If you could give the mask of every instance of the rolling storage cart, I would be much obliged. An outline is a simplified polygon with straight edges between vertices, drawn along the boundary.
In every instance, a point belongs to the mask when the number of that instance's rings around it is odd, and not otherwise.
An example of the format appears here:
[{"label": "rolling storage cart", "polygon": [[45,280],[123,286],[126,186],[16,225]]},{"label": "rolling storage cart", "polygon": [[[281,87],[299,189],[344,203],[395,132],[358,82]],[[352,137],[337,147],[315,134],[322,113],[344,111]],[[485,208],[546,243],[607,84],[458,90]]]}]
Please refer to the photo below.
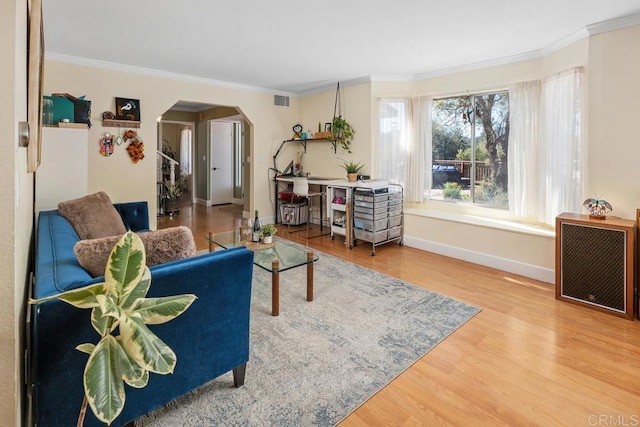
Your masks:
[{"label": "rolling storage cart", "polygon": [[351,198],[352,188],[348,186],[336,186],[332,185],[328,187],[328,202],[330,200],[328,216],[330,220],[331,230],[331,239],[333,240],[336,235],[340,235],[345,236],[345,244],[351,249],[353,245],[352,228],[352,206]]},{"label": "rolling storage cart", "polygon": [[379,245],[394,241],[401,245],[403,236],[403,187],[396,184],[389,184],[388,188],[375,189],[363,187],[356,187],[353,196],[353,206],[354,246],[358,240],[370,242],[372,246],[371,256],[375,256],[375,247]]}]

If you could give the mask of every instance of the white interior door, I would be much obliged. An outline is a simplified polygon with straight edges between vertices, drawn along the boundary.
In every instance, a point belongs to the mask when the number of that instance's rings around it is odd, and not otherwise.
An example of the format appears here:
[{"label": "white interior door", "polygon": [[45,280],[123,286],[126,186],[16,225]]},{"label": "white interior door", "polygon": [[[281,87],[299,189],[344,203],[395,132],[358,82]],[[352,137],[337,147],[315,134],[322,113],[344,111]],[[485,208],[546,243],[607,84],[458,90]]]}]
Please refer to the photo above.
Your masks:
[{"label": "white interior door", "polygon": [[233,199],[233,123],[216,121],[210,121],[210,166],[211,170],[210,177],[210,186],[211,192],[210,197],[211,205],[231,203]]}]

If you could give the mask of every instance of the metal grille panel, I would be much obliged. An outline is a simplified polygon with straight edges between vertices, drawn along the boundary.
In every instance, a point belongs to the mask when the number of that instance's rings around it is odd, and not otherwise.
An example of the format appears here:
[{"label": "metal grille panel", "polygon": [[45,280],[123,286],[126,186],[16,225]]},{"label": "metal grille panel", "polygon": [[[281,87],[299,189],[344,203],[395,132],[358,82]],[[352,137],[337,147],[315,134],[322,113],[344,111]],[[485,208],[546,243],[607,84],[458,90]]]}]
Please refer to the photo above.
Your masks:
[{"label": "metal grille panel", "polygon": [[626,282],[626,234],[625,230],[609,229],[566,223],[562,223],[561,248],[561,292],[562,296],[616,311],[625,314],[626,300],[625,286]]},{"label": "metal grille panel", "polygon": [[278,106],[282,106],[289,107],[289,100],[290,100],[289,96],[278,95],[274,95],[274,105]]}]

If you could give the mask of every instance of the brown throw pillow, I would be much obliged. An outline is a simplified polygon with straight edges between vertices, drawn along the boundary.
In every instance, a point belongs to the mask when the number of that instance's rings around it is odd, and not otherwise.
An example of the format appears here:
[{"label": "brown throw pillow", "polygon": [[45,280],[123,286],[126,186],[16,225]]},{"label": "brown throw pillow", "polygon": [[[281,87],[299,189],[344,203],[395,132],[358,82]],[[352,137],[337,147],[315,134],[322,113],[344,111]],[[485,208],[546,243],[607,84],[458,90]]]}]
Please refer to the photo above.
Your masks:
[{"label": "brown throw pillow", "polygon": [[[179,226],[150,232],[138,233],[145,247],[147,267],[189,257],[196,255],[196,245],[191,230],[184,226]],[[110,253],[122,235],[118,235],[98,239],[80,240],[74,246],[74,251],[80,264],[84,268],[94,277],[103,276]]]},{"label": "brown throw pillow", "polygon": [[92,239],[124,234],[126,231],[122,218],[113,205],[108,195],[102,191],[85,197],[58,203],[58,210],[62,216],[66,218],[71,224],[81,240]]}]

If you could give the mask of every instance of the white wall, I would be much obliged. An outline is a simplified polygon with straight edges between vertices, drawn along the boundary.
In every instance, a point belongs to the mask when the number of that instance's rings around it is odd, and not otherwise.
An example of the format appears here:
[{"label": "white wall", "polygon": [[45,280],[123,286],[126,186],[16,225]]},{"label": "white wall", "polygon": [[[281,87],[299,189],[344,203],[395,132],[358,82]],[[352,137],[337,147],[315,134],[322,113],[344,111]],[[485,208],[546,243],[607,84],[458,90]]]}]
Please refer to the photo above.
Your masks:
[{"label": "white wall", "polygon": [[[290,129],[297,120],[297,102],[293,98],[290,108],[273,106],[273,93],[253,90],[219,86],[189,81],[165,78],[55,61],[46,60],[45,93],[64,92],[78,96],[84,94],[92,103],[92,121],[94,126],[89,130],[89,178],[88,189],[90,193],[102,190],[106,191],[114,202],[148,200],[150,212],[156,212],[155,183],[155,150],[157,138],[156,120],[178,100],[239,107],[255,127],[252,136],[250,191],[252,195],[251,208],[267,213],[273,212],[272,197],[273,192],[267,169],[272,163],[272,156],[282,140],[290,136]],[[116,132],[115,128],[104,128],[101,124],[101,116],[103,111],[114,111],[115,96],[139,99],[141,104],[141,127],[138,132],[145,144],[145,159],[136,164],[131,163],[124,146],[117,147],[113,155],[107,158],[101,156],[98,151],[98,142],[105,131]],[[156,225],[156,216],[151,214],[150,222],[153,229]]]},{"label": "white wall", "polygon": [[18,426],[22,424],[21,410],[23,389],[23,363],[25,302],[29,247],[32,234],[33,190],[33,175],[26,173],[26,149],[18,147],[18,121],[26,121],[26,0],[4,2],[0,16],[0,49],[3,58],[0,62],[0,154],[0,180],[3,184],[0,193],[0,223],[2,227],[0,234],[0,316],[0,419],[3,426]]},{"label": "white wall", "polygon": [[[371,125],[372,117],[370,113],[370,83],[352,85],[341,85],[342,115],[352,126],[356,131],[351,146],[352,153],[348,153],[338,146],[336,154],[329,142],[309,142],[305,159],[305,172],[309,172],[315,176],[346,178],[346,173],[339,165],[343,163],[338,157],[365,163],[363,174],[370,174],[373,163],[371,155]],[[317,131],[318,122],[324,123],[332,121],[333,117],[336,93],[335,89],[300,98],[300,122],[306,130]],[[294,155],[296,151],[292,150],[278,157],[283,159],[284,167],[288,163],[285,159]]]},{"label": "white wall", "polygon": [[640,114],[640,26],[601,34],[592,37],[589,46],[588,82],[590,95],[588,128],[589,144],[589,178],[586,196],[599,195],[612,203],[614,210],[611,214],[624,218],[634,219],[636,209],[640,207],[640,183],[638,172],[640,160],[640,141],[638,126]]},{"label": "white wall", "polygon": [[[434,95],[439,96],[463,94],[469,92],[502,89],[515,82],[544,78],[558,72],[577,66],[584,66],[586,73],[585,89],[587,109],[589,156],[587,197],[593,194],[602,195],[614,205],[613,215],[633,219],[636,207],[640,207],[640,180],[636,179],[640,147],[635,126],[640,113],[640,85],[637,80],[640,73],[640,27],[631,27],[586,38],[541,58],[482,69],[457,73],[411,82],[374,82],[358,86],[358,91],[348,98],[346,119],[352,120],[360,138],[354,149],[354,158],[368,157],[369,164],[373,164],[377,131],[377,99],[381,97]],[[477,262],[552,282],[555,264],[553,235],[536,235],[468,224],[426,216],[410,207],[406,216],[405,242],[410,245]],[[478,207],[466,207],[432,200],[426,207],[451,218],[467,215],[473,215],[509,218],[508,212]],[[334,93],[326,92],[301,99],[301,116],[314,121],[332,102]],[[354,99],[355,95],[364,96],[369,91],[369,99]],[[361,118],[365,109],[369,115],[369,120]],[[364,149],[368,139],[370,147]]]}]

